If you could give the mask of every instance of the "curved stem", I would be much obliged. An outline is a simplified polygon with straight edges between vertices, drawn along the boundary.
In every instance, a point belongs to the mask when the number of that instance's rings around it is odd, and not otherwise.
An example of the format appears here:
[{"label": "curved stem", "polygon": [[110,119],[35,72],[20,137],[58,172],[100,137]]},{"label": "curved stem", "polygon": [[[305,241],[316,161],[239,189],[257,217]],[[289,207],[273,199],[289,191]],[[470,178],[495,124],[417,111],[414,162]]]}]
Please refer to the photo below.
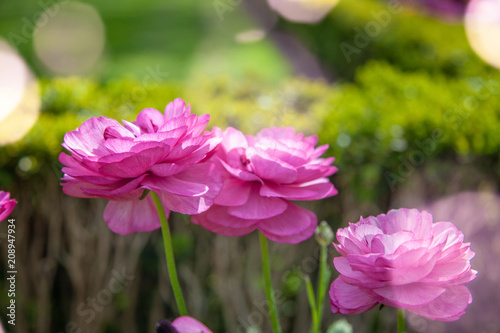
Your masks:
[{"label": "curved stem", "polygon": [[328,269],[327,261],[327,257],[328,257],[327,253],[328,245],[321,245],[319,274],[318,283],[317,307],[317,313],[319,325],[321,325],[322,316],[323,312],[324,299],[326,295],[327,290],[331,275],[331,273]]},{"label": "curved stem", "polygon": [[274,333],[283,333],[280,325],[276,303],[274,295],[272,288],[271,276],[271,272],[269,260],[269,255],[268,251],[267,238],[261,233],[259,233],[261,249],[262,257],[263,272],[265,283],[266,294],[268,302],[269,308],[269,313]]},{"label": "curved stem", "polygon": [[405,333],[405,310],[403,309],[398,309],[397,312],[397,332],[400,333]]},{"label": "curved stem", "polygon": [[306,275],[304,278],[306,285],[306,289],[309,303],[311,310],[312,321],[312,325],[310,333],[319,333],[319,324],[317,312],[316,303],[313,287],[310,278]]},{"label": "curved stem", "polygon": [[173,250],[171,238],[171,234],[169,228],[168,221],[160,199],[158,195],[151,191],[150,193],[152,198],[154,202],[160,218],[165,251],[168,272],[170,280],[174,295],[180,315],[184,316],[188,315],[187,310],[181,288],[178,279]]}]

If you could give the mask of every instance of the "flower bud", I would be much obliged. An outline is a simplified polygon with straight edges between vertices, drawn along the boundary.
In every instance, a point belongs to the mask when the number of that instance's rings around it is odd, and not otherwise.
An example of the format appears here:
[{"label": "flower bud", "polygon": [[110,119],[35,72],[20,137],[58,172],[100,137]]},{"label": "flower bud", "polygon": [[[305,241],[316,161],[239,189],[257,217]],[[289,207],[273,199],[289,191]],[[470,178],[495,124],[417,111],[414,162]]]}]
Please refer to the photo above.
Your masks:
[{"label": "flower bud", "polygon": [[315,234],[317,242],[322,246],[327,246],[333,242],[334,235],[333,231],[326,221],[322,221],[315,231]]}]

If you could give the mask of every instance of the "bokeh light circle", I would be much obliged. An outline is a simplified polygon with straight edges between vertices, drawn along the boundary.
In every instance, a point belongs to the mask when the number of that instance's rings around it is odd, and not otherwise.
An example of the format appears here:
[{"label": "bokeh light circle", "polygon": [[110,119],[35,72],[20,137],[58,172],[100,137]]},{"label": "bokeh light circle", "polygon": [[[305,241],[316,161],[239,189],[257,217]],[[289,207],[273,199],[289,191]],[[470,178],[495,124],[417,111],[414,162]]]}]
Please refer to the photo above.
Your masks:
[{"label": "bokeh light circle", "polygon": [[315,23],[323,19],[326,15],[338,2],[338,0],[268,0],[270,7],[272,8],[282,16],[288,20],[296,22],[307,23]]},{"label": "bokeh light circle", "polygon": [[102,20],[98,12],[91,5],[73,1],[62,4],[57,4],[47,9],[46,11],[50,18],[45,20],[46,15],[41,15],[34,34],[33,43],[36,55],[42,62],[46,66],[55,73],[63,75],[68,75],[83,74],[92,70],[102,55],[105,44],[105,28]]},{"label": "bokeh light circle", "polygon": [[474,51],[486,62],[495,67],[500,68],[500,0],[471,0],[466,10],[465,25],[467,36],[470,44]]},{"label": "bokeh light circle", "polygon": [[41,104],[40,89],[37,81],[29,68],[20,56],[7,42],[0,39],[0,146],[15,142],[23,137],[36,121],[40,112]]}]

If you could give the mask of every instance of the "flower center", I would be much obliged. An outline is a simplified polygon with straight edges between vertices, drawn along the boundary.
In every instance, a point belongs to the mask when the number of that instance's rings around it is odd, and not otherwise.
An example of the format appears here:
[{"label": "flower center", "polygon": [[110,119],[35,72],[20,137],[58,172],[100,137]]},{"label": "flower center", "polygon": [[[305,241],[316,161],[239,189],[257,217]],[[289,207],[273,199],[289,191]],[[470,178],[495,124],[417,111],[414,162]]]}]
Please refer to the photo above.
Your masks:
[{"label": "flower center", "polygon": [[245,155],[241,155],[240,157],[240,161],[241,161],[243,167],[246,168],[250,164],[250,160],[248,159],[247,158]]}]

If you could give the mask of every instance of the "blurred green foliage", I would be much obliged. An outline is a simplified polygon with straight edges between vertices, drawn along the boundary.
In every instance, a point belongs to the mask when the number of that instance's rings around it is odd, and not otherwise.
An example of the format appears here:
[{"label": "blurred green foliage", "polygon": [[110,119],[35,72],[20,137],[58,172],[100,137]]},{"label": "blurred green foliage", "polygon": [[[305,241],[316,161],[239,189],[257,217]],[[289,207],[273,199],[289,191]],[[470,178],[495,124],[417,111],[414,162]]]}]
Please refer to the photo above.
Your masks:
[{"label": "blurred green foliage", "polygon": [[[307,134],[319,133],[320,142],[330,144],[330,153],[338,158],[336,163],[344,174],[346,169],[363,168],[356,176],[361,184],[378,184],[385,171],[395,171],[401,163],[401,156],[420,164],[437,154],[450,154],[454,156],[483,155],[494,156],[497,160],[500,144],[500,73],[494,72],[485,77],[451,78],[447,76],[420,72],[407,73],[396,67],[380,61],[371,61],[357,72],[354,82],[334,85],[300,79],[285,80],[276,86],[251,76],[237,83],[228,78],[202,79],[188,83],[165,82],[145,87],[140,81],[121,80],[104,83],[74,78],[43,81],[43,108],[39,120],[25,138],[18,143],[1,148],[0,166],[15,168],[22,157],[32,156],[39,167],[53,163],[62,149],[63,136],[68,131],[73,130],[88,118],[102,115],[118,119],[133,120],[140,109],[154,107],[160,110],[177,96],[191,103],[194,113],[211,113],[211,125],[223,127],[232,126],[250,134],[269,126],[291,126]],[[373,198],[375,191],[365,199]]]},{"label": "blurred green foliage", "polygon": [[[265,39],[251,43],[241,43],[236,40],[235,35],[255,28],[255,24],[248,16],[243,5],[237,5],[221,19],[214,8],[213,3],[190,0],[180,2],[151,0],[141,1],[111,1],[81,0],[90,5],[99,13],[105,27],[105,49],[102,57],[91,73],[85,73],[104,81],[125,76],[142,80],[148,73],[148,68],[159,68],[163,79],[182,81],[201,74],[211,76],[217,73],[230,73],[236,77],[252,72],[271,80],[276,80],[290,74],[290,66],[282,60],[281,56],[269,40]],[[19,0],[19,1],[0,1],[0,38],[9,41],[19,52],[38,76],[45,77],[55,76],[36,57],[33,45],[33,35],[37,20],[44,11],[54,6],[50,11],[57,13],[65,1],[61,0]]]},{"label": "blurred green foliage", "polygon": [[[128,74],[124,79],[103,81],[94,79],[69,78],[43,79],[42,113],[38,122],[22,142],[1,148],[0,165],[15,168],[22,157],[32,157],[32,173],[44,167],[48,161],[55,161],[60,151],[64,133],[75,128],[89,117],[102,115],[118,119],[133,120],[140,110],[147,107],[161,108],[178,96],[192,104],[194,113],[211,113],[211,125],[223,127],[233,126],[251,134],[267,126],[291,126],[308,134],[319,133],[320,141],[331,145],[330,153],[338,157],[337,165],[351,168],[362,164],[363,170],[358,176],[363,184],[374,185],[380,180],[383,168],[393,170],[399,166],[401,154],[422,150],[426,158],[437,153],[465,155],[497,155],[500,143],[499,100],[500,74],[477,58],[468,45],[462,24],[442,22],[406,9],[396,14],[390,13],[388,2],[362,0],[354,2],[342,0],[326,19],[316,25],[294,24],[280,20],[280,27],[297,34],[325,65],[349,82],[330,85],[298,78],[282,80],[278,83],[260,75],[242,72],[236,77],[198,75],[186,81],[148,78],[146,69],[141,79]],[[381,12],[389,13],[385,18],[387,25],[380,24],[380,31],[359,54],[352,54],[350,64],[339,47],[342,42],[357,46],[353,38],[372,21],[380,22]],[[112,7],[94,2],[105,20],[124,19],[126,13],[141,14],[135,4],[126,2],[121,8],[122,18]],[[168,12],[173,11],[186,22],[190,21],[186,15],[201,15],[193,1],[182,6],[159,8]],[[215,25],[214,43],[222,48],[233,34]],[[235,11],[227,16],[226,24],[245,27],[249,22],[239,22],[241,13]],[[13,3],[2,4],[5,14],[18,8]],[[7,183],[12,179],[2,167],[0,182]],[[40,4],[28,2],[33,6],[19,13],[27,14]],[[120,26],[110,22],[110,36]],[[175,54],[192,54],[186,50],[176,49]],[[152,25],[156,20],[143,12]],[[129,50],[139,48],[137,43],[131,43]],[[120,43],[120,38],[110,38],[113,44]],[[130,38],[144,39],[131,33]],[[204,30],[194,25],[189,29]],[[175,61],[177,67],[182,67],[182,62]]]},{"label": "blurred green foliage", "polygon": [[[354,80],[357,68],[371,60],[382,60],[405,72],[426,72],[438,76],[459,77],[485,75],[492,71],[491,67],[481,61],[469,46],[462,21],[444,22],[436,18],[423,16],[420,12],[402,6],[400,1],[378,0],[365,0],[351,1],[345,0],[340,2],[323,21],[316,25],[297,24],[283,20],[279,23],[282,28],[299,36],[302,41],[320,60],[325,68],[341,79]],[[342,43],[347,44],[356,49],[355,53],[344,52],[341,47]]]}]

